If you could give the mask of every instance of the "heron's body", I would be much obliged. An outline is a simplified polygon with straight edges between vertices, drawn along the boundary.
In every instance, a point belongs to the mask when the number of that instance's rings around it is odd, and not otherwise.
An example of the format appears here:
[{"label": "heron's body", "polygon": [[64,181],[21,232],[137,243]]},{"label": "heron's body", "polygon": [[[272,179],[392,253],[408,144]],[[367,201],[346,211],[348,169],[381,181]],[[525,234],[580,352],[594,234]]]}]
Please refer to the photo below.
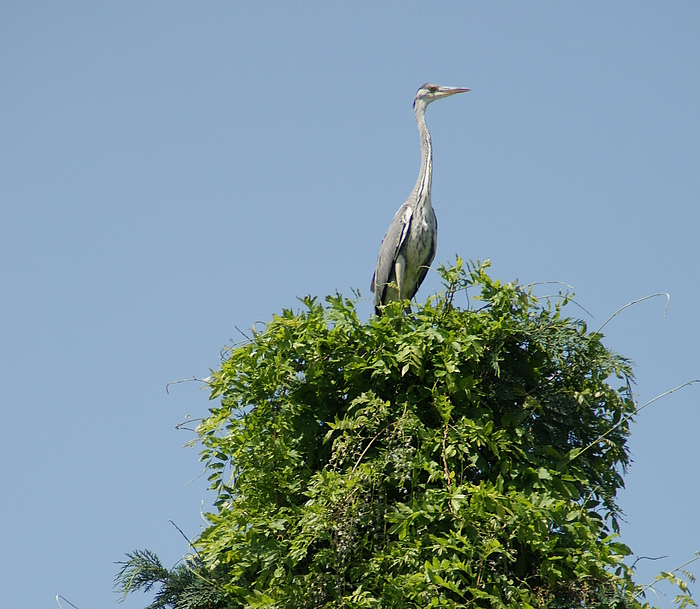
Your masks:
[{"label": "heron's body", "polygon": [[417,182],[407,201],[397,211],[381,244],[377,264],[370,287],[375,294],[374,304],[376,312],[380,314],[380,307],[390,301],[401,299],[410,299],[414,296],[424,279],[435,255],[437,242],[437,221],[431,202],[432,168],[432,145],[430,135],[425,122],[425,110],[428,104],[436,99],[469,90],[462,88],[449,88],[427,83],[420,88],[414,100],[414,109],[421,142],[421,166]]},{"label": "heron's body", "polygon": [[[423,281],[435,254],[437,242],[437,220],[428,196],[426,205],[414,209],[405,202],[398,210],[380,247],[380,255],[372,282],[371,288],[375,293],[375,307],[390,301],[413,297]],[[382,256],[382,248],[386,255]],[[391,257],[391,250],[395,251]]]}]

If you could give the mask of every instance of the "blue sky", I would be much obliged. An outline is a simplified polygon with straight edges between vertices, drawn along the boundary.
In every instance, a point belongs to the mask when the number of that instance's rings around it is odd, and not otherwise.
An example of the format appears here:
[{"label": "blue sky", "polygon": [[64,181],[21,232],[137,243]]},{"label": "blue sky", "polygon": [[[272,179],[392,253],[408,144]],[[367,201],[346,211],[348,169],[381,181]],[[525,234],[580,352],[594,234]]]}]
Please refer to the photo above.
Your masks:
[{"label": "blue sky", "polygon": [[[0,401],[4,433],[0,449],[0,519],[2,534],[0,605],[7,607],[53,607],[59,593],[82,609],[111,606],[117,601],[110,584],[125,551],[151,548],[171,567],[188,548],[170,519],[192,538],[201,530],[200,506],[212,503],[196,450],[181,447],[192,435],[174,428],[181,420],[207,414],[207,393],[191,382],[164,389],[169,381],[207,374],[218,366],[220,349],[253,324],[297,304],[296,297],[368,289],[382,235],[416,180],[420,149],[411,106],[414,91],[426,80],[473,90],[430,106],[427,116],[434,147],[433,203],[441,226],[436,262],[490,258],[494,275],[506,281],[566,281],[593,318],[574,306],[570,312],[596,327],[622,305],[648,294],[669,291],[672,301],[664,318],[664,299],[651,299],[626,310],[606,326],[606,345],[635,361],[639,403],[700,375],[700,246],[700,5],[696,2],[481,3],[465,2],[256,2],[223,3],[144,2],[2,3],[0,10]],[[657,401],[639,415],[630,440],[633,462],[619,500],[627,516],[622,538],[638,555],[670,558],[640,564],[640,582],[678,566],[699,550],[700,384]],[[417,298],[440,288],[435,274],[430,274]],[[129,597],[122,607],[144,607],[150,596]],[[672,607],[672,596],[659,596],[658,605]],[[364,317],[372,310],[369,298],[360,305]],[[542,296],[557,288],[540,286]]]}]

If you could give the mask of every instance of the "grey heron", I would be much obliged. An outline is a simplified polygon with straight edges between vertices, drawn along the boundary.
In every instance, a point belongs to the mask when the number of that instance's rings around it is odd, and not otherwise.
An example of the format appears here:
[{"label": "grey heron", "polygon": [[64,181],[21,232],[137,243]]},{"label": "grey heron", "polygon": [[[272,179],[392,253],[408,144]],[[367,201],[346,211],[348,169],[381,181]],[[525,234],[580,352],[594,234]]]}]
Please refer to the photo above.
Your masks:
[{"label": "grey heron", "polygon": [[437,220],[431,204],[432,162],[432,149],[431,138],[425,120],[426,107],[433,101],[459,93],[471,91],[467,88],[446,87],[427,82],[419,88],[414,100],[414,112],[420,136],[421,150],[421,164],[418,179],[408,199],[397,211],[381,243],[376,268],[369,288],[375,293],[374,303],[377,314],[381,313],[380,307],[390,301],[401,299],[410,299],[414,296],[424,279],[435,255],[437,240]]}]

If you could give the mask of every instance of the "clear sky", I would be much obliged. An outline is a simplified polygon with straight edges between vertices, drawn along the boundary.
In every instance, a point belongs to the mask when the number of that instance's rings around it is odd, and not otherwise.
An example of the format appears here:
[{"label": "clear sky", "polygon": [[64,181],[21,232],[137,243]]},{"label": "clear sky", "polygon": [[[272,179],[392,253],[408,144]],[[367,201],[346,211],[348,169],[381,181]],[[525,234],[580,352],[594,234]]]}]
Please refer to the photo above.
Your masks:
[{"label": "clear sky", "polygon": [[[635,361],[639,403],[700,375],[700,6],[699,2],[261,2],[1,2],[0,10],[0,400],[4,437],[0,445],[0,607],[52,607],[59,592],[82,609],[113,607],[112,579],[125,552],[148,547],[171,567],[188,547],[169,519],[194,538],[203,526],[199,510],[212,502],[196,449],[181,448],[193,435],[174,427],[188,416],[206,415],[208,396],[195,382],[164,388],[169,381],[207,374],[218,366],[220,349],[256,322],[298,304],[297,296],[368,290],[381,237],[418,176],[419,142],[411,105],[416,89],[426,80],[473,90],[431,105],[427,116],[434,147],[433,203],[441,226],[435,263],[463,259],[491,259],[493,275],[509,282],[563,281],[573,286],[577,300],[594,318],[572,305],[569,312],[596,327],[623,304],[658,291],[672,294],[666,317],[662,297],[630,307],[606,326],[606,345]],[[669,558],[640,564],[640,582],[679,565],[700,549],[700,384],[657,401],[639,415],[630,440],[633,462],[620,502],[627,516],[622,538],[638,555]],[[440,285],[432,273],[417,296],[422,300]],[[151,597],[137,594],[121,606],[142,608]],[[364,317],[372,310],[369,298],[360,305]],[[672,607],[672,596],[660,596],[661,607]],[[541,296],[559,289],[543,284]]]}]

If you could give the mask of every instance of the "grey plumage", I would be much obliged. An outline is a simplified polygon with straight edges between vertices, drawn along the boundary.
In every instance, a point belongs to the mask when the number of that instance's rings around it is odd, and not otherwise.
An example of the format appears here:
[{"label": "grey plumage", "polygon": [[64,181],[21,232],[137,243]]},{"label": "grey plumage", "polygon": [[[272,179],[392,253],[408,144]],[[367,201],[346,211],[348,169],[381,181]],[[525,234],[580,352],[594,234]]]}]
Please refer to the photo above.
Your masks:
[{"label": "grey plumage", "polygon": [[376,267],[370,288],[375,294],[374,304],[377,314],[381,313],[381,306],[392,300],[413,298],[424,279],[435,254],[437,242],[437,220],[431,204],[432,162],[432,147],[430,135],[425,122],[425,109],[433,100],[471,90],[467,88],[445,87],[426,82],[418,91],[414,100],[414,112],[420,135],[421,149],[421,167],[417,182],[407,201],[397,211],[381,244]]}]

